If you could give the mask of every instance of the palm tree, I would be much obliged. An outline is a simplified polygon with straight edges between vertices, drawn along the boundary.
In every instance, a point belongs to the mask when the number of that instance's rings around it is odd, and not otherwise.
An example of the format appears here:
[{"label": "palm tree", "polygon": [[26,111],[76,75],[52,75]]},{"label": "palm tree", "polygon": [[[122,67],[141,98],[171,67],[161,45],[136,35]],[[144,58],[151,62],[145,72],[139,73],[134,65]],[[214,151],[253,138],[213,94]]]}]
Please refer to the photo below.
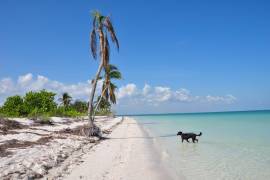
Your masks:
[{"label": "palm tree", "polygon": [[95,105],[96,109],[95,107],[95,112],[93,113],[96,113],[98,111],[103,111],[110,112],[111,106],[110,102],[105,99],[104,97],[100,96],[99,95],[95,103]]},{"label": "palm tree", "polygon": [[[97,128],[94,124],[93,110],[94,110],[93,102],[97,84],[97,82],[100,76],[101,70],[109,64],[110,56],[110,50],[108,38],[108,34],[111,34],[110,35],[112,42],[116,44],[117,49],[119,49],[119,44],[113,26],[109,17],[110,16],[105,16],[101,15],[97,10],[93,14],[93,28],[91,32],[90,39],[91,49],[92,55],[94,59],[97,59],[97,54],[98,50],[99,49],[100,61],[100,63],[95,77],[92,84],[92,87],[89,100],[88,114],[89,120],[89,135],[97,135],[94,130]],[[99,42],[99,47],[98,49],[97,45],[97,36],[98,34]]]},{"label": "palm tree", "polygon": [[[98,98],[97,103],[96,101],[94,115],[98,108],[99,110],[99,106],[101,103],[101,101],[105,100],[108,102],[112,102],[110,103],[116,104],[116,100],[115,91],[117,87],[112,81],[114,79],[118,79],[116,80],[122,79],[122,75],[118,68],[114,65],[110,64],[104,68],[104,75],[103,79],[104,79],[102,87],[102,92],[100,97],[102,97],[103,98]],[[100,79],[102,79],[101,77]]]},{"label": "palm tree", "polygon": [[117,79],[117,80],[122,79],[122,75],[118,68],[114,65],[111,64],[104,68],[104,75],[103,79],[104,79],[102,87],[102,92],[101,96],[105,98],[106,100],[112,102],[110,103],[116,104],[116,100],[115,91],[117,87],[112,81],[112,80]]},{"label": "palm tree", "polygon": [[109,101],[116,105],[115,89],[118,87],[114,84],[113,84],[111,80],[115,79],[120,80],[118,79],[122,79],[122,75],[118,68],[115,66],[111,64],[105,68],[105,79],[103,85],[104,95],[106,100],[111,100]]},{"label": "palm tree", "polygon": [[61,98],[59,98],[59,100],[64,107],[67,108],[70,104],[72,100],[72,97],[66,92],[64,93],[63,93]]}]

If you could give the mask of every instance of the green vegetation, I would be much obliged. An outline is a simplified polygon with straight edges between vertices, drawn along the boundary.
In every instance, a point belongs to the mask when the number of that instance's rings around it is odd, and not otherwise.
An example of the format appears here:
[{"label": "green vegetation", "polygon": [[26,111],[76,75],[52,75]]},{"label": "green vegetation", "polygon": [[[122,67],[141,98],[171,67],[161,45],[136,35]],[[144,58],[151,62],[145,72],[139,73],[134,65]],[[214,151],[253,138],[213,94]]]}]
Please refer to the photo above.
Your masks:
[{"label": "green vegetation", "polygon": [[65,92],[65,93],[62,94],[62,98],[59,98],[59,100],[64,107],[67,108],[69,107],[72,100],[72,98],[69,94]]},{"label": "green vegetation", "polygon": [[117,80],[122,79],[122,75],[118,68],[115,66],[110,64],[104,68],[104,74],[102,78],[99,79],[104,79],[102,87],[102,92],[100,96],[98,96],[97,101],[94,102],[94,108],[95,106],[94,112],[94,116],[97,115],[99,115],[110,114],[111,108],[111,103],[114,104],[116,104],[116,98],[115,91],[117,87],[112,81],[113,80]]},{"label": "green vegetation", "polygon": [[[88,103],[83,101],[77,100],[72,103],[72,97],[67,93],[63,93],[59,100],[60,102],[58,106],[55,100],[56,93],[51,92],[44,90],[40,90],[42,91],[34,92],[32,91],[28,92],[22,97],[18,95],[12,96],[7,98],[2,107],[0,107],[0,116],[7,117],[27,117],[39,121],[40,123],[49,124],[51,119],[49,117],[53,116],[64,117],[74,117],[83,116],[87,114]],[[110,104],[106,108],[106,112],[103,105],[105,103],[103,102],[97,113],[98,114],[106,115],[111,114],[111,108]]]},{"label": "green vegetation", "polygon": [[20,115],[25,113],[25,107],[23,102],[23,98],[19,97],[21,96],[15,95],[17,96],[12,96],[7,98],[6,102],[4,104],[1,108],[0,111],[2,115],[7,116],[20,116]]},{"label": "green vegetation", "polygon": [[52,112],[56,109],[57,105],[54,101],[55,93],[46,91],[47,90],[42,90],[38,92],[33,92],[31,91],[27,93],[26,94],[23,98],[23,102],[25,109],[25,113],[27,114],[20,114],[23,115],[28,115],[32,113],[39,114],[43,114]]},{"label": "green vegetation", "polygon": [[112,102],[110,103],[116,104],[115,88],[116,90],[117,86],[111,81],[114,80],[118,80],[122,79],[122,75],[118,68],[114,65],[110,64],[111,65],[106,66],[106,68],[104,68],[104,75],[103,79],[105,80],[103,82],[102,93],[103,91],[102,95],[106,100]]},{"label": "green vegetation", "polygon": [[87,112],[88,104],[88,103],[83,101],[77,100],[72,104],[71,105],[72,109],[76,110],[78,112],[82,113]]},{"label": "green vegetation", "polygon": [[97,101],[93,102],[95,103],[96,111],[102,113],[108,112],[109,113],[111,109],[111,105],[108,100],[107,100],[102,96],[98,96]]}]

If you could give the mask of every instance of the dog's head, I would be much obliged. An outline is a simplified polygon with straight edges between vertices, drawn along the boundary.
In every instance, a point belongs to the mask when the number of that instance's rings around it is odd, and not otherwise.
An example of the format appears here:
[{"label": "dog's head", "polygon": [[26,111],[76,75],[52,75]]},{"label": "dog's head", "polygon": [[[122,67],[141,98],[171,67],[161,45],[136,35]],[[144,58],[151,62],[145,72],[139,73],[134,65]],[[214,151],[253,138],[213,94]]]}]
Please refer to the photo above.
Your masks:
[{"label": "dog's head", "polygon": [[177,136],[180,135],[182,135],[182,132],[180,130],[177,134]]}]

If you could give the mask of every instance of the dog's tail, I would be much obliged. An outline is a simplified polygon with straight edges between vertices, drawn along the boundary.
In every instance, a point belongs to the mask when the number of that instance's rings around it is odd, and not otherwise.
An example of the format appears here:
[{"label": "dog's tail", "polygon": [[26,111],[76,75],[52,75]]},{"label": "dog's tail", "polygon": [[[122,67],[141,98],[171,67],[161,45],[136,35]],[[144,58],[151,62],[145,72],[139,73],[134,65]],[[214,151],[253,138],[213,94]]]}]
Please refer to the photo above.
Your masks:
[{"label": "dog's tail", "polygon": [[197,135],[195,136],[201,136],[202,134],[202,132],[201,132]]}]

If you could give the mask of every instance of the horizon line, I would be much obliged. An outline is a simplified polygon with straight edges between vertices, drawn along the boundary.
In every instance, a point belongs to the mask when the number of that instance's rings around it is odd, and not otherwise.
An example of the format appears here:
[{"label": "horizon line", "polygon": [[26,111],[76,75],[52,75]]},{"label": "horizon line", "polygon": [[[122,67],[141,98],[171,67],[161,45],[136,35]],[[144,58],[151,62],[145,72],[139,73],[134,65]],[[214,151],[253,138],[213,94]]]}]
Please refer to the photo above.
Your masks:
[{"label": "horizon line", "polygon": [[256,110],[243,110],[227,111],[213,111],[197,112],[178,112],[162,113],[146,113],[130,114],[116,114],[116,116],[143,116],[160,115],[169,115],[184,114],[182,115],[187,114],[200,114],[217,113],[231,113],[248,112],[255,112],[266,111],[270,111],[270,109],[258,109]]}]

